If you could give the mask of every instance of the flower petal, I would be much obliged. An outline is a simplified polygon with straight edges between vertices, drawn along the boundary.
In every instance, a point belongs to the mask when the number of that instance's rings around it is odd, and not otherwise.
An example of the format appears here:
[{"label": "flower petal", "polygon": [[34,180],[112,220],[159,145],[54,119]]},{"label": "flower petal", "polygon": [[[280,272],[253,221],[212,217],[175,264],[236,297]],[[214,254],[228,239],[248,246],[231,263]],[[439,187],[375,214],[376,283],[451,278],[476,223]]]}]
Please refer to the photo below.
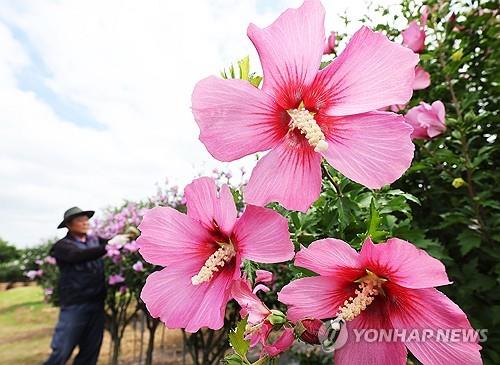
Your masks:
[{"label": "flower petal", "polygon": [[286,113],[278,107],[273,98],[244,80],[225,80],[214,77],[209,77],[200,81],[195,87],[192,97],[192,110],[196,121],[200,129],[200,139],[213,157],[221,161],[232,161],[253,153],[270,149],[284,136],[288,128],[288,123]]},{"label": "flower petal", "polygon": [[[294,332],[293,328],[285,327],[280,335],[277,340],[270,344],[266,337],[263,344],[262,352],[271,356],[276,356],[290,348],[295,340]],[[270,334],[268,332],[267,336]]]},{"label": "flower petal", "polygon": [[382,330],[390,330],[392,326],[388,318],[387,311],[387,307],[382,303],[376,301],[356,318],[346,324],[348,333],[346,343],[335,351],[334,360],[335,365],[354,364],[387,365],[402,365],[406,364],[407,352],[404,344],[400,342],[378,341],[370,341],[377,333],[372,331]]},{"label": "flower petal", "polygon": [[278,300],[288,306],[287,316],[291,321],[295,321],[307,318],[325,319],[334,317],[342,304],[352,293],[349,283],[329,276],[318,276],[316,277],[307,277],[293,281],[284,287],[278,294]]},{"label": "flower petal", "polygon": [[184,328],[189,332],[195,332],[202,327],[206,327],[216,330],[223,326],[226,305],[230,298],[230,286],[235,274],[235,270],[223,270],[213,279],[209,282],[194,286],[191,282],[191,278],[197,272],[180,266],[170,266],[160,271],[154,272],[148,277],[141,293],[141,298],[145,303],[150,314],[155,318],[160,317],[161,321],[169,328]]},{"label": "flower petal", "polygon": [[341,240],[329,238],[312,242],[307,248],[303,247],[296,255],[294,265],[305,268],[321,275],[329,276],[340,277],[353,281],[363,275],[364,270],[359,264],[359,254],[348,244]]},{"label": "flower petal", "polygon": [[352,115],[372,111],[393,104],[406,104],[412,96],[415,67],[418,61],[418,56],[408,49],[391,41],[383,34],[374,32],[366,27],[362,27],[353,37],[342,54],[318,74],[308,94],[304,98],[305,105],[316,109],[327,108],[325,112],[329,115],[335,116]]},{"label": "flower petal", "polygon": [[317,153],[304,141],[292,134],[283,143],[273,149],[259,161],[253,171],[248,184],[244,192],[245,199],[248,203],[263,206],[270,202],[277,201],[289,210],[299,210],[305,212],[320,195],[321,185],[321,155]]},{"label": "flower petal", "polygon": [[406,241],[397,238],[393,238],[384,243],[374,244],[368,237],[361,248],[360,257],[361,265],[372,271],[378,275],[383,276],[392,282],[407,288],[426,288],[450,284],[443,264],[423,250]]},{"label": "flower petal", "polygon": [[184,263],[188,263],[199,270],[203,265],[205,261],[216,249],[210,245],[212,238],[210,234],[199,222],[176,210],[169,207],[157,207],[147,211],[139,227],[141,234],[137,241],[140,253],[146,261],[153,264],[162,266],[173,265]]},{"label": "flower petal", "polygon": [[421,66],[417,66],[415,70],[415,77],[413,85],[413,89],[416,90],[421,90],[427,88],[430,84],[431,83],[430,74],[424,70]]},{"label": "flower petal", "polygon": [[229,236],[237,219],[237,212],[233,197],[228,186],[224,184],[218,193],[214,179],[206,177],[196,179],[185,187],[185,193],[188,216],[201,222],[208,230],[218,227],[223,232]]},{"label": "flower petal", "polygon": [[[481,347],[477,342],[479,335],[474,332],[464,312],[446,296],[434,288],[411,290],[405,290],[403,294],[397,296],[397,305],[393,306],[389,315],[394,328],[406,330],[406,334],[417,331],[419,340],[411,341],[409,334],[405,344],[415,357],[421,362],[427,365],[454,364],[459,365],[477,365],[482,364],[480,352]],[[460,335],[453,335],[454,331]],[[425,335],[425,341],[422,340]]]},{"label": "flower petal", "polygon": [[273,273],[269,271],[265,270],[256,270],[256,277],[254,282],[257,283],[263,283],[268,284],[272,283],[273,279]]},{"label": "flower petal", "polygon": [[294,254],[294,248],[293,244],[290,240],[290,235],[288,229],[288,220],[275,211],[270,209],[251,205],[247,205],[246,209],[235,225],[232,238],[237,246],[237,250],[241,257],[247,259],[262,263],[274,263],[287,261],[293,258]]},{"label": "flower petal", "polygon": [[242,280],[235,280],[232,285],[231,290],[232,297],[237,301],[241,308],[242,312],[248,314],[248,322],[251,324],[256,324],[262,322],[271,312],[262,302],[257,296],[257,295],[253,293],[248,284],[245,280],[241,279]]},{"label": "flower petal", "polygon": [[261,60],[264,76],[263,90],[275,97],[280,105],[285,109],[296,107],[301,100],[305,88],[309,86],[318,72],[324,48],[325,40],[324,21],[325,11],[320,1],[316,0],[306,0],[299,9],[289,9],[279,16],[275,22],[266,28],[262,29],[253,24],[249,25],[247,33],[256,48]]},{"label": "flower petal", "polygon": [[[412,21],[406,29],[402,33],[403,41],[403,45],[415,52],[421,52],[425,47],[425,37],[426,39],[425,29],[421,28],[417,21]],[[426,18],[424,23],[425,25],[426,20]]]},{"label": "flower petal", "polygon": [[407,170],[411,163],[413,156],[414,146],[410,137],[413,129],[404,122],[404,117],[393,113],[385,112],[373,112],[344,117],[330,117],[320,116],[321,126],[325,133],[329,147],[323,154],[331,165],[349,178],[370,188],[379,188],[396,180]]}]

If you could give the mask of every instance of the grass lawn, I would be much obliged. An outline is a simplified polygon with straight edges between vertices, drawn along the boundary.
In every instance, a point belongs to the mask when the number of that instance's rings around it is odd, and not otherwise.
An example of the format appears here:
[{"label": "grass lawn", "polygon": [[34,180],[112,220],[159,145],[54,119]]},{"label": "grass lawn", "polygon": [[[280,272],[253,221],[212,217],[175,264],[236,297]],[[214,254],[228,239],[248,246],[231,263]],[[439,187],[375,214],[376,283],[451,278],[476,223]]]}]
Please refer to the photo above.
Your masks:
[{"label": "grass lawn", "polygon": [[[0,364],[25,365],[41,364],[46,358],[50,351],[50,342],[55,324],[57,320],[59,310],[43,302],[43,290],[37,286],[29,286],[6,290],[0,290]],[[156,336],[155,364],[180,364],[182,344],[182,337],[179,331],[164,330],[164,336],[160,327]],[[123,364],[138,364],[139,333],[128,327],[123,340],[122,354]],[[99,361],[100,365],[107,364],[109,347],[109,337],[106,332]],[[147,332],[144,337],[144,343],[147,343]]]}]

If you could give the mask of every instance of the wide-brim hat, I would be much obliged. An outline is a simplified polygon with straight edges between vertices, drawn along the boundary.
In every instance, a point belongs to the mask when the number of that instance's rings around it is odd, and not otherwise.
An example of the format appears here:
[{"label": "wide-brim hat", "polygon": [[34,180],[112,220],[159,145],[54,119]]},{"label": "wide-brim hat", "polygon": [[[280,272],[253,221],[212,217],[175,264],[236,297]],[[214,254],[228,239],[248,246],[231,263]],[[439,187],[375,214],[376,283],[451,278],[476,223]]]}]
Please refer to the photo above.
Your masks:
[{"label": "wide-brim hat", "polygon": [[95,211],[90,210],[84,211],[78,207],[73,207],[65,211],[63,221],[59,224],[57,228],[59,229],[61,228],[65,228],[67,223],[72,219],[75,217],[84,215],[90,218],[94,215]]}]

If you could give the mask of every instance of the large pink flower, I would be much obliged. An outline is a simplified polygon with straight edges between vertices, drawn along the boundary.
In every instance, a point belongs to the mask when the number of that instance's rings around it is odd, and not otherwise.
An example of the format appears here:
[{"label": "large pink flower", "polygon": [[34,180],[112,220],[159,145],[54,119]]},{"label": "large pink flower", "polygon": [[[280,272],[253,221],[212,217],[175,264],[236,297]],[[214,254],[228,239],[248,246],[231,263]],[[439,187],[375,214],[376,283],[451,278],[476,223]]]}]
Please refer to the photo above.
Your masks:
[{"label": "large pink flower", "polygon": [[412,126],[413,128],[412,138],[417,139],[431,139],[441,134],[446,130],[445,117],[445,109],[444,104],[440,101],[435,101],[430,105],[424,102],[417,106],[410,109],[405,116],[406,122]]},{"label": "large pink flower", "polygon": [[[309,269],[320,275],[301,279],[289,283],[279,294],[279,300],[289,306],[288,317],[292,320],[311,318],[323,319],[339,317],[347,321],[348,339],[346,344],[335,351],[335,364],[402,365],[406,363],[407,348],[425,365],[457,364],[464,365],[482,364],[477,339],[467,342],[460,337],[455,341],[438,338],[439,330],[456,329],[460,331],[473,331],[466,316],[457,305],[433,287],[450,284],[442,263],[408,242],[395,238],[389,240],[385,243],[374,244],[368,237],[359,254],[345,242],[335,239],[325,239],[314,242],[307,248],[303,248],[296,256],[295,265]],[[406,340],[368,341],[358,334],[367,329],[398,333]],[[406,336],[415,330],[418,337]],[[425,341],[418,341],[424,337],[423,330],[426,336]]]},{"label": "large pink flower", "polygon": [[141,235],[138,239],[139,251],[146,261],[156,265],[167,266],[162,270],[151,274],[147,279],[141,295],[151,315],[159,318],[170,328],[183,328],[192,333],[203,327],[218,329],[223,326],[226,303],[231,299],[231,289],[234,280],[241,277],[240,266],[244,258],[263,263],[275,263],[291,259],[295,253],[289,236],[287,220],[276,212],[265,208],[249,205],[241,216],[237,219],[237,211],[230,189],[224,184],[219,192],[212,178],[198,178],[185,188],[185,195],[187,203],[187,216],[170,207],[158,207],[148,211],[139,227]]},{"label": "large pink flower", "polygon": [[414,72],[418,57],[410,50],[388,40],[386,36],[363,27],[355,34],[341,55],[323,70],[319,70],[325,43],[324,22],[324,8],[318,0],[306,0],[300,8],[287,10],[270,26],[262,29],[252,24],[248,27],[248,35],[258,51],[264,72],[264,81],[262,90],[252,86],[248,81],[210,77],[200,81],[195,87],[192,99],[194,116],[200,128],[200,139],[215,158],[222,161],[230,161],[261,151],[272,150],[258,162],[252,174],[245,192],[245,200],[259,206],[276,200],[289,209],[306,211],[319,196],[321,187],[321,163],[322,156],[335,168],[351,179],[371,188],[378,188],[395,180],[409,167],[414,152],[410,137],[411,128],[404,123],[402,117],[388,112],[381,112],[376,109],[389,105],[406,103],[411,98]]}]

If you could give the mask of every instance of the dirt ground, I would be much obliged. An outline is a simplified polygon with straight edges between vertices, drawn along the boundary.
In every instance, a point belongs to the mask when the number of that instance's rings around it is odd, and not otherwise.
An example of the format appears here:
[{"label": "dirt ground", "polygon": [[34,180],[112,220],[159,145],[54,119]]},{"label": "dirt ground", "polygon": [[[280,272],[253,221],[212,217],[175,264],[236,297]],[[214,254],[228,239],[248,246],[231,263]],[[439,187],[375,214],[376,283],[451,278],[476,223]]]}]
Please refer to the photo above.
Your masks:
[{"label": "dirt ground", "polygon": [[[13,289],[5,290],[5,284],[0,289],[0,359],[2,364],[23,365],[41,364],[50,352],[50,342],[52,334],[58,315],[58,309],[44,303],[42,289],[32,285],[28,286],[18,285]],[[159,327],[156,334],[154,363],[158,365],[183,365],[183,346],[182,335],[180,331],[170,330]],[[140,364],[141,334],[141,324],[139,320],[127,327],[123,341],[121,359],[121,364]],[[98,364],[103,365],[108,363],[110,347],[110,336],[106,332]],[[148,337],[146,330],[142,339],[143,351],[145,351]],[[190,364],[189,355],[185,355],[185,364]],[[144,361],[144,354],[141,360]]]}]

